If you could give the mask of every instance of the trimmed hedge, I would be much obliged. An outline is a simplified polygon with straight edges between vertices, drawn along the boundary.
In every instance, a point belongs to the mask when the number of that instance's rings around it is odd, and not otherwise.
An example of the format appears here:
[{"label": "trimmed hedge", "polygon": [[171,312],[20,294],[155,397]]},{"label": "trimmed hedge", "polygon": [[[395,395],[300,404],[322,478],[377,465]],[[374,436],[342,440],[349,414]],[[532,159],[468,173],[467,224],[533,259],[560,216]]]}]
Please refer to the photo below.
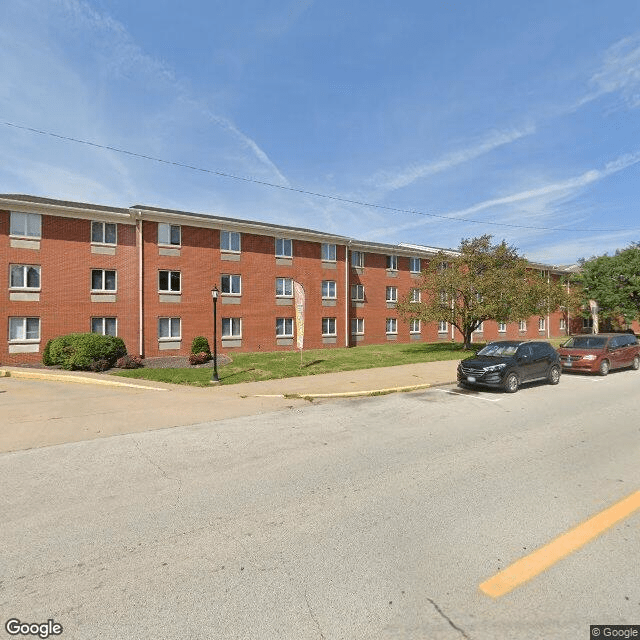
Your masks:
[{"label": "trimmed hedge", "polygon": [[117,359],[126,355],[127,351],[122,338],[91,333],[84,334],[70,334],[53,339],[48,342],[43,353],[43,364],[48,365],[58,365],[67,370],[104,370],[113,366]]},{"label": "trimmed hedge", "polygon": [[193,339],[191,347],[191,354],[199,354],[203,352],[211,355],[210,347],[207,338],[203,336],[198,336]]}]

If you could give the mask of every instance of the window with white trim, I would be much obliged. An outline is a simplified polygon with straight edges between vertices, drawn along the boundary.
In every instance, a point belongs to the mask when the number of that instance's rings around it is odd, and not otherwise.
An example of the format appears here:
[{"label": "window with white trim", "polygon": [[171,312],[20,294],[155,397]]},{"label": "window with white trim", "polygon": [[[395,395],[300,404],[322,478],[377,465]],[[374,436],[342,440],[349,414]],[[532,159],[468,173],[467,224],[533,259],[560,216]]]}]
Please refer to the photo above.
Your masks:
[{"label": "window with white trim", "polygon": [[293,280],[290,278],[276,278],[276,297],[286,297],[290,298],[293,297]]},{"label": "window with white trim", "polygon": [[397,270],[398,268],[398,257],[395,255],[387,255],[386,258],[386,268],[392,270]]},{"label": "window with white trim", "polygon": [[351,297],[352,301],[364,301],[364,285],[360,284],[355,284],[357,285],[352,285],[351,290]]},{"label": "window with white trim", "polygon": [[421,290],[418,288],[414,288],[412,289],[411,298],[411,302],[414,303],[420,303],[421,301]]},{"label": "window with white trim", "polygon": [[160,270],[158,280],[158,290],[162,293],[181,293],[181,271],[176,271]]},{"label": "window with white trim", "polygon": [[13,236],[29,238],[41,238],[41,215],[34,213],[10,212],[10,235]]},{"label": "window with white trim", "polygon": [[354,335],[364,335],[364,318],[351,318],[351,333]]},{"label": "window with white trim", "polygon": [[221,275],[221,293],[224,295],[241,295],[241,275],[226,275]]},{"label": "window with white trim", "polygon": [[173,225],[165,223],[158,223],[158,244],[172,246],[181,246],[181,227],[178,225]]},{"label": "window with white trim", "polygon": [[91,332],[102,335],[117,336],[117,319],[114,317],[93,317],[91,320]]},{"label": "window with white trim", "polygon": [[410,322],[410,334],[416,334],[421,332],[421,323],[420,319],[412,319]]},{"label": "window with white trim", "polygon": [[321,258],[323,261],[327,261],[336,262],[336,244],[328,243],[322,243],[321,248]]},{"label": "window with white trim", "polygon": [[446,291],[445,290],[441,290],[439,296],[440,302],[441,304],[445,304],[448,303],[448,296]]},{"label": "window with white trim", "polygon": [[582,325],[583,331],[592,331],[593,329],[594,323],[593,318],[594,317],[591,316],[584,318],[582,320]]},{"label": "window with white trim", "polygon": [[567,323],[565,318],[563,316],[559,321],[559,329],[562,330],[566,330],[567,326]]},{"label": "window with white trim", "polygon": [[102,244],[117,245],[117,227],[115,223],[110,223],[98,221],[92,221],[91,226],[91,243]]},{"label": "window with white trim", "polygon": [[391,286],[387,286],[386,289],[386,302],[390,303],[394,303],[397,302],[397,287]]},{"label": "window with white trim", "polygon": [[330,280],[323,280],[322,283],[322,299],[335,299],[337,296],[337,292],[336,281]]},{"label": "window with white trim", "polygon": [[360,251],[351,251],[351,264],[353,267],[362,268],[364,267],[364,253]]},{"label": "window with white trim", "polygon": [[519,323],[519,331],[522,332],[526,332],[527,330],[527,324],[526,320],[520,320]]},{"label": "window with white trim", "polygon": [[162,317],[158,319],[158,338],[161,340],[176,340],[181,339],[181,318],[177,317]]},{"label": "window with white trim", "polygon": [[41,267],[38,265],[10,265],[10,289],[29,290],[40,290],[40,275]]},{"label": "window with white trim", "polygon": [[505,333],[507,329],[507,327],[506,323],[502,322],[499,322],[498,325],[498,332],[503,333]]},{"label": "window with white trim", "polygon": [[446,321],[439,321],[438,326],[438,333],[447,333],[448,329],[448,322]]},{"label": "window with white trim", "polygon": [[293,337],[293,318],[276,318],[276,337],[280,338],[283,337]]},{"label": "window with white trim", "polygon": [[546,326],[546,321],[544,317],[540,317],[539,319],[538,326],[539,331],[544,331]]},{"label": "window with white trim", "polygon": [[421,269],[421,259],[416,257],[410,257],[409,260],[409,269],[411,273],[420,273]]},{"label": "window with white trim", "polygon": [[334,317],[332,318],[322,318],[322,336],[337,336],[336,325],[336,318]]},{"label": "window with white trim", "polygon": [[242,337],[242,318],[222,318],[222,338],[239,339]]},{"label": "window with white trim", "polygon": [[389,334],[397,334],[397,319],[395,318],[387,318],[386,321],[386,333]]},{"label": "window with white trim", "polygon": [[481,322],[475,330],[474,328],[474,332],[479,333],[483,333],[484,331],[484,322]]},{"label": "window with white trim", "polygon": [[116,270],[93,269],[91,272],[91,290],[97,292],[112,292],[116,291],[117,285]]},{"label": "window with white trim", "polygon": [[36,342],[40,340],[40,317],[9,317],[9,342]]},{"label": "window with white trim", "polygon": [[281,257],[292,258],[292,239],[275,238],[275,257]]},{"label": "window with white trim", "polygon": [[239,232],[221,231],[220,234],[220,249],[223,251],[238,253],[241,251],[241,241]]}]

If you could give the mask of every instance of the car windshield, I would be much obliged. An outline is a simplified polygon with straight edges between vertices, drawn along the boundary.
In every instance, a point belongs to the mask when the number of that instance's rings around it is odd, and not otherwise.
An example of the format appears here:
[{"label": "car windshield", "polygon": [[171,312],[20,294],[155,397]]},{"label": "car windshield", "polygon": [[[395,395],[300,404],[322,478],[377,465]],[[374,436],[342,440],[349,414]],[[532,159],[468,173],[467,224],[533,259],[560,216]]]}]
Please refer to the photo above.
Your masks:
[{"label": "car windshield", "polygon": [[506,344],[494,343],[488,345],[482,349],[478,352],[478,356],[503,357],[508,356],[512,356],[516,353],[518,345],[512,344]]},{"label": "car windshield", "polygon": [[606,338],[594,336],[579,336],[570,338],[566,343],[562,345],[564,348],[587,349],[603,349],[606,343]]}]

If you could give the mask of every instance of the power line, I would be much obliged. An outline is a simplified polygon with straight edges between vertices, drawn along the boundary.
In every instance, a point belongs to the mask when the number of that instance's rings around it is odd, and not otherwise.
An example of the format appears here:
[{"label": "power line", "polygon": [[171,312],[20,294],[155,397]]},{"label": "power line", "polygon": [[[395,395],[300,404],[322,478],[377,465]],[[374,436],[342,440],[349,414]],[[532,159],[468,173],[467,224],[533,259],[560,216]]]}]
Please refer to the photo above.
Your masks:
[{"label": "power line", "polygon": [[187,164],[160,158],[120,148],[37,129],[9,122],[3,121],[3,125],[25,131],[66,141],[115,152],[167,165],[174,166],[217,176],[291,192],[364,207],[404,214],[418,215],[455,222],[462,222],[503,227],[547,231],[564,231],[597,233],[631,230],[626,228],[606,229],[589,229],[585,228],[575,229],[564,227],[546,227],[500,222],[493,222],[457,217],[411,209],[406,209],[351,199],[337,195],[326,194],[278,184]]}]

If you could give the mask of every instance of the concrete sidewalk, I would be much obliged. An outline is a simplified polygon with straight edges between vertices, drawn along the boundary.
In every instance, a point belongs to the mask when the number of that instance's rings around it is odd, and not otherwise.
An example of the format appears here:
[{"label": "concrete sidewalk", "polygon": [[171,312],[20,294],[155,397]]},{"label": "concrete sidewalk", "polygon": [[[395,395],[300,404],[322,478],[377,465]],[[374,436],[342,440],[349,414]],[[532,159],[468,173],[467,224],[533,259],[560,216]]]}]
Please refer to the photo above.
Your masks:
[{"label": "concrete sidewalk", "polygon": [[455,382],[457,361],[442,361],[256,382],[200,388],[121,378],[105,374],[13,367],[0,368],[0,411],[2,426],[0,433],[0,451],[11,451],[161,428],[198,424],[236,417],[290,409],[311,400],[406,391]]}]

